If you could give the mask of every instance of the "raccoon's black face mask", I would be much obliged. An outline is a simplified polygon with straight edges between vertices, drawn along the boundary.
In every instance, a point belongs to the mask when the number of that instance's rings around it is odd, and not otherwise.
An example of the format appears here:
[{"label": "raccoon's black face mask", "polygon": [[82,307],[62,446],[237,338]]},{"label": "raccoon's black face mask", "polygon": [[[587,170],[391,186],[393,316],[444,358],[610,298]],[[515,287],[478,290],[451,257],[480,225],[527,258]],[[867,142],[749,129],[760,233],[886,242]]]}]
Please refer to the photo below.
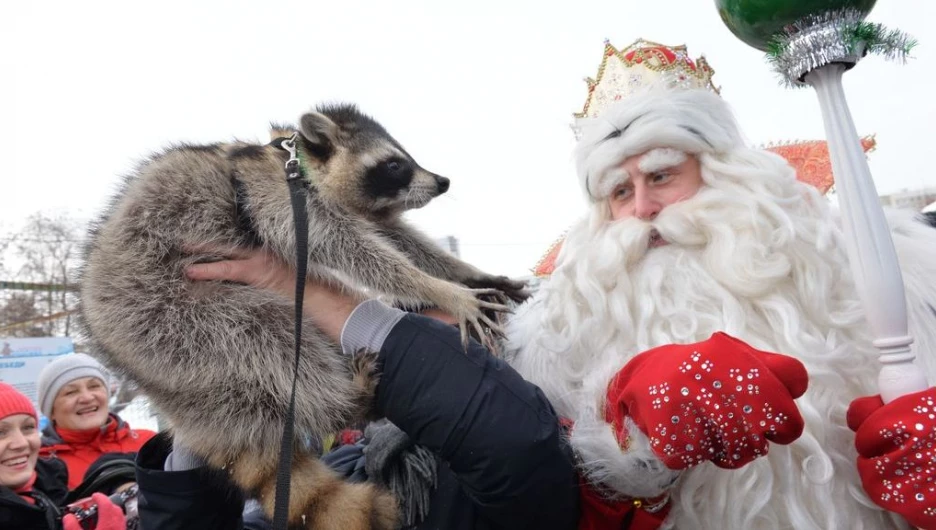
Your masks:
[{"label": "raccoon's black face mask", "polygon": [[424,170],[412,161],[402,157],[395,156],[382,160],[365,170],[363,182],[365,194],[380,208],[384,208],[404,210],[422,207],[432,199],[447,191],[450,184],[449,179]]},{"label": "raccoon's black face mask", "polygon": [[331,188],[337,201],[354,211],[368,215],[385,216],[424,206],[434,198],[448,191],[450,180],[432,173],[420,167],[397,141],[376,121],[360,112],[352,105],[319,106],[318,112],[310,112],[300,117],[300,129],[305,150],[325,165],[329,174],[325,186]]}]

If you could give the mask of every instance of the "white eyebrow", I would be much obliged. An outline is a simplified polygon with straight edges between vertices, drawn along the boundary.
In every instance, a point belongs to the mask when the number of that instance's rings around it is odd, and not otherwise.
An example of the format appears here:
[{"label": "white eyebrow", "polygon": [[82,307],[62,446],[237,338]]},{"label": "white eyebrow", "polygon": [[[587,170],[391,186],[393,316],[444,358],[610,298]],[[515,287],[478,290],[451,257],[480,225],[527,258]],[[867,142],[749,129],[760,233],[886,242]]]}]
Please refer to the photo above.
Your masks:
[{"label": "white eyebrow", "polygon": [[612,194],[616,187],[628,181],[630,178],[628,171],[622,167],[618,166],[611,169],[605,172],[597,187],[597,196],[601,198],[607,198]]},{"label": "white eyebrow", "polygon": [[677,166],[687,160],[688,155],[684,152],[676,149],[668,148],[657,148],[646,153],[641,159],[638,165],[639,170],[645,174],[650,174]]}]

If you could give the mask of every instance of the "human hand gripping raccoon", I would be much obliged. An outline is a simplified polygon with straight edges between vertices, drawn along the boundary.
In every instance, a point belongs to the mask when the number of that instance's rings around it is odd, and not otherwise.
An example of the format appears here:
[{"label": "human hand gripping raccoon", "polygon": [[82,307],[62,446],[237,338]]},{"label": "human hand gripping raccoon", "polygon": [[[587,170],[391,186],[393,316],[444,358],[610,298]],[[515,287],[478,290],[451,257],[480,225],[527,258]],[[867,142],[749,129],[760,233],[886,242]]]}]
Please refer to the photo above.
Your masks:
[{"label": "human hand gripping raccoon", "polygon": [[[118,193],[91,232],[81,271],[80,322],[95,351],[109,367],[136,382],[170,423],[176,440],[216,468],[224,469],[245,492],[262,500],[271,515],[277,455],[288,403],[293,370],[293,308],[287,299],[251,287],[221,282],[190,282],[182,271],[194,262],[218,259],[219,255],[186,252],[192,248],[261,248],[295,268],[295,231],[283,168],[288,154],[273,145],[235,144],[177,145],[143,162]],[[385,294],[402,303],[434,305],[455,317],[465,339],[472,328],[483,339],[482,326],[499,329],[482,310],[505,311],[503,303],[478,299],[504,291],[513,298],[523,298],[522,284],[485,274],[448,257],[398,220],[401,211],[423,205],[448,188],[448,181],[419,167],[413,159],[379,124],[350,105],[324,106],[300,117],[296,145],[308,175],[309,279]],[[351,361],[309,320],[303,322],[295,427],[298,437],[321,436],[339,430],[363,415],[370,402],[374,379],[368,355]],[[397,518],[395,501],[372,485],[344,483],[298,444],[292,472],[291,523],[318,530],[392,528]],[[439,277],[437,264],[453,264],[448,276],[470,288]]]}]

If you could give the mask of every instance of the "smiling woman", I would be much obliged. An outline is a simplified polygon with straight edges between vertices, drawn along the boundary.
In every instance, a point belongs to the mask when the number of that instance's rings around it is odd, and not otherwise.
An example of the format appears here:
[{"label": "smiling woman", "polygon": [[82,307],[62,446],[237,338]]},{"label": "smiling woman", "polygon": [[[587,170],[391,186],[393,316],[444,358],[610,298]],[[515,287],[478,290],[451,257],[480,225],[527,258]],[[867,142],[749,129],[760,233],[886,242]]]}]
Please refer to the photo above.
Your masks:
[{"label": "smiling woman", "polygon": [[39,404],[42,411],[51,421],[42,434],[42,454],[58,457],[68,465],[68,489],[73,489],[80,485],[88,471],[102,456],[114,453],[134,453],[155,434],[151,431],[133,429],[117,415],[109,412],[108,401],[109,397],[108,378],[104,368],[93,358],[84,354],[70,354],[47,365],[40,374],[38,384]]},{"label": "smiling woman", "polygon": [[53,528],[48,522],[48,510],[52,510],[64,500],[66,494],[65,481],[65,466],[61,461],[50,459],[39,459],[40,436],[36,411],[29,399],[9,385],[0,382],[0,528],[33,528],[40,529]]}]

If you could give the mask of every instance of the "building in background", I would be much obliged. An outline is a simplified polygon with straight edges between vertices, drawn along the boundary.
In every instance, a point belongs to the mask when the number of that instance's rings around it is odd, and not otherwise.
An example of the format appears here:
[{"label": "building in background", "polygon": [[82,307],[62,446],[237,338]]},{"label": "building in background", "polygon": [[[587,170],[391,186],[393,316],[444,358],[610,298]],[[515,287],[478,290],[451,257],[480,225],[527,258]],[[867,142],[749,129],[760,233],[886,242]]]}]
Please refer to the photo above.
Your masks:
[{"label": "building in background", "polygon": [[459,241],[457,237],[453,236],[445,236],[445,237],[435,239],[436,243],[444,249],[455,256],[460,258]]},{"label": "building in background", "polygon": [[880,198],[882,205],[900,209],[911,209],[917,211],[922,211],[936,201],[936,187],[930,187],[911,190],[906,190],[886,195],[881,195]]}]

